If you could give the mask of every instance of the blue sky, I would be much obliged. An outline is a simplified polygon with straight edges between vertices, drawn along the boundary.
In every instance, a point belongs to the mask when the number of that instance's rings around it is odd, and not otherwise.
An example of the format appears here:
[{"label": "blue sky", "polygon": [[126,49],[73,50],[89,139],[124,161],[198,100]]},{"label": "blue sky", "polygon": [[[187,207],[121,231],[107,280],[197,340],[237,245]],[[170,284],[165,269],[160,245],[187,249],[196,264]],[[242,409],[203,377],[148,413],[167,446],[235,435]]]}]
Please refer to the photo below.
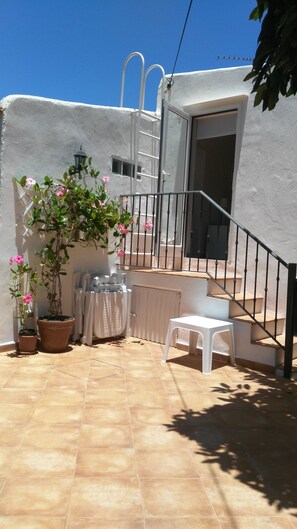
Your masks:
[{"label": "blue sky", "polygon": [[[0,14],[1,18],[0,41],[1,58],[0,67],[0,99],[9,94],[25,94],[78,102],[111,106],[119,106],[123,62],[132,51],[139,51],[144,55],[146,68],[155,63],[162,65],[167,75],[171,73],[190,0],[0,0]],[[217,56],[254,57],[260,24],[249,20],[249,14],[255,5],[255,0],[193,0],[192,6],[175,72],[182,72],[238,66],[248,62],[219,60]],[[124,106],[137,107],[139,87],[139,62],[134,58],[127,67]],[[160,78],[158,71],[153,71],[148,78],[145,107],[154,110],[157,86]]]}]

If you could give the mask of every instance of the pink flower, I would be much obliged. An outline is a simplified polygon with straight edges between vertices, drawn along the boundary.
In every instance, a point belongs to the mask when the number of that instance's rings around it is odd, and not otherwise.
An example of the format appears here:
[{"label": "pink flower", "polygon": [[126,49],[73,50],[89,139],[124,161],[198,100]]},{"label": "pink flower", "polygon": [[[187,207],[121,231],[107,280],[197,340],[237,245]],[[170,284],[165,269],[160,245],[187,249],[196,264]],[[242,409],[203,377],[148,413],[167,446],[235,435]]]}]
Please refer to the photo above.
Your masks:
[{"label": "pink flower", "polygon": [[144,224],[144,230],[147,231],[151,231],[153,227],[153,224],[151,220],[149,219],[145,221]]},{"label": "pink flower", "polygon": [[23,296],[23,302],[26,304],[30,304],[33,300],[32,295],[29,293]]},{"label": "pink flower", "polygon": [[29,187],[34,185],[36,184],[36,180],[33,179],[29,177],[27,177],[26,180],[25,185]]},{"label": "pink flower", "polygon": [[66,187],[61,185],[62,186],[58,186],[55,192],[55,195],[58,197],[64,197],[67,191],[67,188]]},{"label": "pink flower", "polygon": [[119,257],[123,257],[125,255],[125,251],[123,249],[119,249],[117,252],[117,256]]},{"label": "pink flower", "polygon": [[101,180],[102,180],[103,183],[105,183],[109,182],[110,178],[109,176],[103,176]]},{"label": "pink flower", "polygon": [[123,234],[127,234],[128,233],[128,229],[122,224],[118,224],[117,228],[119,232]]},{"label": "pink flower", "polygon": [[22,256],[20,255],[16,255],[18,256],[10,257],[9,262],[10,265],[14,264],[12,263],[23,264],[24,262],[24,260]]},{"label": "pink flower", "polygon": [[99,206],[104,206],[105,205],[105,201],[99,201]]}]

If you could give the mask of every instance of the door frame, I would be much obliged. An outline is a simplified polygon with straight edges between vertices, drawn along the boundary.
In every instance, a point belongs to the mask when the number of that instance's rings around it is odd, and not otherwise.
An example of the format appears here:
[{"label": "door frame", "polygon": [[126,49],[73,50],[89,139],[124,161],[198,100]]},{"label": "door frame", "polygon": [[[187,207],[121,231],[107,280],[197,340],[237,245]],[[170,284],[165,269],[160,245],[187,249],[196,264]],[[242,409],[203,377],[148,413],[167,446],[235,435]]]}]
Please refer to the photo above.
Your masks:
[{"label": "door frame", "polygon": [[172,105],[163,99],[162,101],[161,118],[160,143],[159,161],[158,176],[158,193],[163,192],[164,184],[163,178],[164,170],[164,166],[166,158],[166,149],[167,141],[169,116],[169,112],[172,112],[177,115],[181,117],[187,121],[187,131],[186,146],[185,159],[183,181],[183,190],[187,190],[188,180],[189,162],[191,142],[192,115],[186,112],[182,109]]},{"label": "door frame", "polygon": [[[246,114],[248,101],[248,95],[244,94],[241,94],[236,96],[209,101],[205,101],[198,103],[184,106],[183,108],[184,112],[189,113],[192,118],[229,111],[236,110],[237,112],[236,134],[235,149],[234,161],[233,180],[232,193],[231,216],[233,211],[236,193],[236,188],[237,180],[236,176],[238,173],[239,164],[243,135]],[[189,173],[187,176],[187,186],[189,181]],[[190,149],[189,151],[188,155],[190,158]],[[188,166],[188,174],[189,172],[189,164]],[[190,147],[191,149],[191,140],[190,142]],[[192,125],[191,130],[192,132]]]}]

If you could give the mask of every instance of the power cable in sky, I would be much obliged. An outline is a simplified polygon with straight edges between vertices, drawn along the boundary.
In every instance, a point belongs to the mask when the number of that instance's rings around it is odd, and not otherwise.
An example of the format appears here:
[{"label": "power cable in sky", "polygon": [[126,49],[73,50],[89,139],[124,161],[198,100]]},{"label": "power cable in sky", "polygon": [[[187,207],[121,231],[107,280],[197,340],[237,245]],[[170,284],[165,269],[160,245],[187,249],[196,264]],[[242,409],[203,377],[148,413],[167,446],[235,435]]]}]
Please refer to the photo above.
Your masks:
[{"label": "power cable in sky", "polygon": [[187,13],[184,24],[177,52],[174,64],[172,71],[172,73],[167,85],[167,88],[171,88],[171,87],[173,84],[173,77],[179,54],[185,31],[192,4],[193,0],[190,0],[190,1]]}]

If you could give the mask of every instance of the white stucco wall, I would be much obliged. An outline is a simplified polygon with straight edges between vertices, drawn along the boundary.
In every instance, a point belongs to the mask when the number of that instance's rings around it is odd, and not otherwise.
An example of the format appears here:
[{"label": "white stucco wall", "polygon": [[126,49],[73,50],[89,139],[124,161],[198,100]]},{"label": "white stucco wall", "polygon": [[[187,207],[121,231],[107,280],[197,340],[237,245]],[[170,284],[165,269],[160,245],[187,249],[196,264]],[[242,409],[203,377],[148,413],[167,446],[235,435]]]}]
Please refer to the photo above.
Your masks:
[{"label": "white stucco wall", "polygon": [[[74,162],[73,156],[81,145],[87,154],[93,158],[93,165],[100,170],[102,176],[108,174],[111,178],[108,186],[112,196],[130,192],[130,178],[111,175],[111,156],[129,159],[131,154],[131,110],[93,106],[25,96],[10,96],[1,101],[2,130],[0,160],[0,194],[1,208],[0,212],[1,244],[0,265],[1,269],[0,296],[2,307],[0,314],[0,345],[12,341],[14,337],[12,321],[13,302],[8,294],[9,268],[8,263],[10,256],[18,254],[29,256],[31,264],[37,263],[35,253],[42,246],[41,241],[23,239],[24,228],[20,214],[21,210],[12,181],[13,177],[21,178],[24,174],[40,181],[46,174],[56,178],[62,175],[69,165]],[[64,281],[64,297],[63,308],[65,313],[69,313],[71,306],[71,298],[69,294],[72,272],[77,270],[107,273],[109,265],[107,258],[101,251],[89,248],[81,253],[74,249],[68,276]],[[40,312],[45,312],[45,302],[41,295]]]},{"label": "white stucco wall", "polygon": [[219,111],[225,108],[239,107],[238,115],[242,135],[239,153],[238,165],[233,184],[233,202],[232,213],[235,218],[283,258],[286,262],[297,262],[297,245],[296,241],[297,213],[296,203],[297,199],[297,148],[296,144],[297,128],[297,97],[281,98],[275,110],[262,112],[260,107],[253,107],[254,96],[250,95],[251,83],[242,81],[251,67],[236,68],[178,74],[174,75],[174,83],[170,91],[165,94],[170,103],[186,111],[192,116]]}]

